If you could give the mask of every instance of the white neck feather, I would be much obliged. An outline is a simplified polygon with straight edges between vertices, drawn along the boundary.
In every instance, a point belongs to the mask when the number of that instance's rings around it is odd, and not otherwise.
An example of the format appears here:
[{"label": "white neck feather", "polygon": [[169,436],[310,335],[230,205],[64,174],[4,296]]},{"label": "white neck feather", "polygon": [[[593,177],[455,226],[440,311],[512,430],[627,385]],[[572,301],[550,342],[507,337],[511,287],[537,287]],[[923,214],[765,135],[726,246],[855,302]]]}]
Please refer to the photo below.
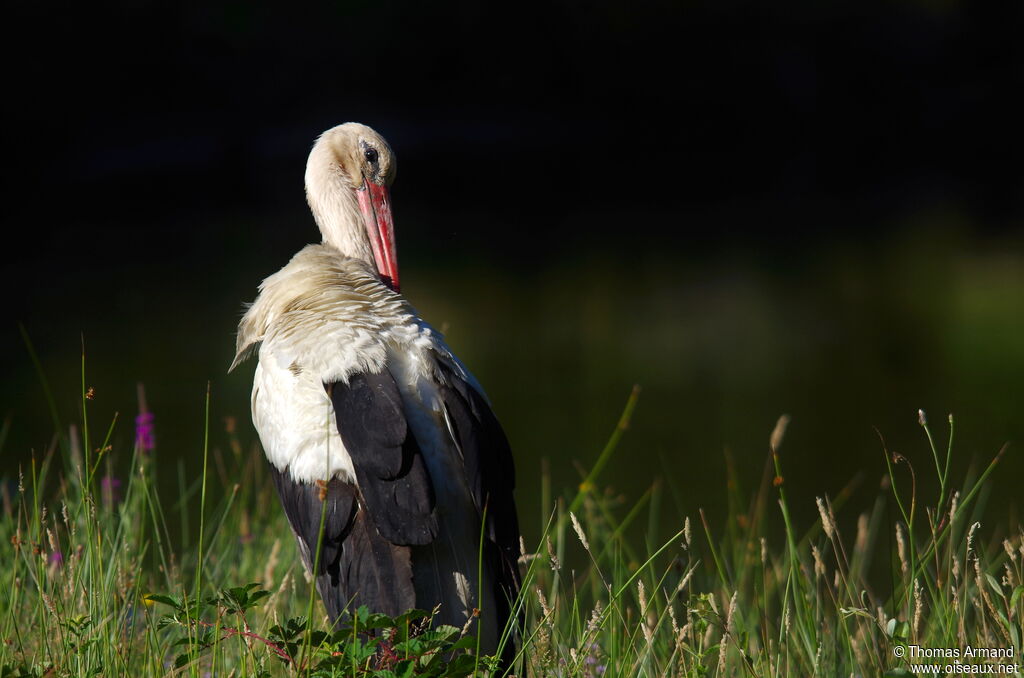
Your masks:
[{"label": "white neck feather", "polygon": [[322,235],[323,242],[334,247],[348,257],[362,260],[373,266],[374,260],[355,192],[355,188],[335,159],[333,151],[322,138],[314,147],[308,159],[305,176],[307,201]]}]

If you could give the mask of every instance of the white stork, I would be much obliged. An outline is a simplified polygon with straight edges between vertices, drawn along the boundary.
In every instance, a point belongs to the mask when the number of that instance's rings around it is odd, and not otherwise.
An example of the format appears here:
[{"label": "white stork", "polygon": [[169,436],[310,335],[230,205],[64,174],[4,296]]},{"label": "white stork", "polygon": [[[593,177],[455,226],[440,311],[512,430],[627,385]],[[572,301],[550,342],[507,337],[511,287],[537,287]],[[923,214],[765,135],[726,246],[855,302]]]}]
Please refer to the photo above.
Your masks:
[{"label": "white stork", "polygon": [[259,348],[251,401],[253,423],[260,436],[283,507],[294,532],[305,567],[312,573],[323,502],[328,506],[315,582],[332,621],[360,605],[393,616],[414,607],[430,610],[440,603],[440,622],[461,627],[477,613],[483,649],[495,651],[520,587],[518,522],[513,498],[514,470],[509,444],[477,381],[400,294],[389,187],[395,176],[395,158],[384,139],[364,124],[346,123],[324,132],[312,147],[305,173],[306,196],[324,242],[302,248],[285,267],[262,282],[259,295],[240,321],[233,368]]}]

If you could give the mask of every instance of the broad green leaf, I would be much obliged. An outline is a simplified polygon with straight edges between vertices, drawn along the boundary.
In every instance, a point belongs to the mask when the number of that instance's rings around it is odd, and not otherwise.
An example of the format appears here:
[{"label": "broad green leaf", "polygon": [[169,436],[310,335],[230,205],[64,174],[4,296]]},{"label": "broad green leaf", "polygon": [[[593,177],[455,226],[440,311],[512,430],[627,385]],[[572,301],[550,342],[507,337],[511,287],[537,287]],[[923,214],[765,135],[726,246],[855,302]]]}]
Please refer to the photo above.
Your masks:
[{"label": "broad green leaf", "polygon": [[1020,586],[1017,586],[1013,591],[1011,595],[1010,604],[1010,608],[1015,608],[1021,597],[1024,592],[1024,585]]},{"label": "broad green leaf", "polygon": [[182,604],[181,600],[173,597],[161,594],[150,594],[145,597],[145,600],[165,604],[173,607],[181,611],[182,609]]}]

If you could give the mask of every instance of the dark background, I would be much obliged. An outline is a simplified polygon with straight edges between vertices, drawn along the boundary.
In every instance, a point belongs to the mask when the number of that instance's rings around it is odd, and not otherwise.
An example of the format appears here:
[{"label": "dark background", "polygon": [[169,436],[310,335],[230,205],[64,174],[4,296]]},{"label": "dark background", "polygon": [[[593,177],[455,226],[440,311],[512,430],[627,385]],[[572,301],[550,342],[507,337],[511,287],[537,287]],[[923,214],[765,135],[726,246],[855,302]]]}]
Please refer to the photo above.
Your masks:
[{"label": "dark background", "polygon": [[[205,383],[213,382],[213,445],[224,445],[222,418],[235,415],[244,441],[256,439],[247,419],[251,365],[228,377],[235,322],[260,281],[318,235],[305,206],[301,182],[306,154],[318,132],[349,119],[370,124],[388,139],[400,159],[394,199],[404,291],[484,383],[516,447],[525,531],[539,533],[541,459],[548,458],[556,489],[577,483],[573,460],[589,463],[600,450],[634,381],[645,388],[632,428],[604,479],[634,500],[656,476],[667,482],[666,530],[702,505],[714,521],[725,514],[724,452],[730,450],[747,487],[759,481],[773,422],[784,411],[794,416],[782,462],[799,512],[814,517],[814,495],[835,494],[853,478],[870,498],[885,467],[875,427],[914,463],[925,489],[932,460],[915,420],[924,406],[943,438],[945,413],[958,414],[957,479],[971,460],[991,458],[1003,442],[1024,440],[1024,174],[1021,152],[1024,4],[910,0],[884,3],[612,2],[494,3],[349,2],[271,7],[244,3],[16,4],[4,20],[4,307],[0,416],[9,421],[2,472],[8,479],[32,452],[47,449],[53,430],[43,392],[17,328],[23,322],[49,379],[63,424],[79,417],[79,350],[84,334],[95,423],[123,413],[116,437],[123,460],[132,437],[136,382],[145,382],[162,458],[194,474],[200,456]],[[1001,520],[1019,495],[1020,450],[1012,447],[989,502]]]}]

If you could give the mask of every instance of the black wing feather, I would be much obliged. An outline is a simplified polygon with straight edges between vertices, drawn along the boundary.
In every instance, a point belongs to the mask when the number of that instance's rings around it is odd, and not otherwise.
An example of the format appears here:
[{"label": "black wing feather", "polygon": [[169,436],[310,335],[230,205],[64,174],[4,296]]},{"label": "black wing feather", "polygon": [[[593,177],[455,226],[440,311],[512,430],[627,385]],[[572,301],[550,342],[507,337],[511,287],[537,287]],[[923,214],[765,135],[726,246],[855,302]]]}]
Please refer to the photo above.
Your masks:
[{"label": "black wing feather", "polygon": [[337,621],[345,610],[365,605],[376,611],[394,616],[415,605],[409,549],[392,544],[383,538],[368,520],[365,511],[359,507],[358,488],[337,478],[330,480],[323,489],[316,483],[295,482],[286,469],[282,471],[270,464],[272,477],[283,507],[300,545],[300,552],[307,570],[312,573],[319,534],[321,512],[326,502],[320,560],[315,575],[318,590],[331,619]]},{"label": "black wing feather", "polygon": [[370,516],[380,535],[395,545],[423,545],[432,542],[438,531],[434,493],[421,451],[406,421],[398,387],[390,373],[385,370],[377,374],[361,373],[352,375],[347,383],[339,382],[327,385],[334,407],[338,430],[355,468],[358,485]]},{"label": "black wing feather", "polygon": [[485,541],[483,552],[495,581],[494,597],[496,602],[499,623],[503,628],[511,614],[511,606],[519,592],[521,581],[518,565],[520,552],[518,520],[514,501],[515,471],[511,450],[506,436],[490,406],[481,394],[445,363],[437,361],[442,376],[441,395],[456,442],[461,453],[476,507],[485,517],[484,533]]}]

